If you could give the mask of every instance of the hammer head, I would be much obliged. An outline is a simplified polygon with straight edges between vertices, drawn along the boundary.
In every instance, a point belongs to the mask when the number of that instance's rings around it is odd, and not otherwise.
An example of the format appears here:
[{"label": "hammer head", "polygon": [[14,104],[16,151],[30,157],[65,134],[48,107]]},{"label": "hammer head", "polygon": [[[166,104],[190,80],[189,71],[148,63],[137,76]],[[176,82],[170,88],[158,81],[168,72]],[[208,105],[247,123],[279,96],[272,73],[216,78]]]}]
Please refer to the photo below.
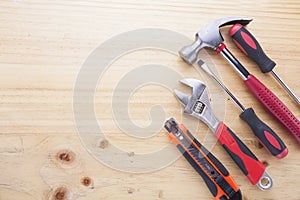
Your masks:
[{"label": "hammer head", "polygon": [[208,47],[213,49],[216,50],[217,48],[224,40],[219,30],[219,28],[224,26],[231,25],[239,23],[239,24],[246,25],[252,21],[252,19],[250,18],[238,17],[229,17],[225,18],[222,18],[214,21],[207,25],[202,29],[196,33],[196,36],[195,41],[193,44],[183,47],[179,52],[180,55],[187,63],[192,64],[197,60],[197,56],[200,50],[205,47]]}]

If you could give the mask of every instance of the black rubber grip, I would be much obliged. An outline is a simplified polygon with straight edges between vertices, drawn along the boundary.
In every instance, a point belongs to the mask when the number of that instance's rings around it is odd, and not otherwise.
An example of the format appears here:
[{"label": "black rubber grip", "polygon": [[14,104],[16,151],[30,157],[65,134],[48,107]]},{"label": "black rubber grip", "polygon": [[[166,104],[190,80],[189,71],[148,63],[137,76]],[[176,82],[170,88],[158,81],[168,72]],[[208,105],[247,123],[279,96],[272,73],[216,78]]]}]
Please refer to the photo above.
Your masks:
[{"label": "black rubber grip", "polygon": [[224,144],[223,146],[222,144],[223,147],[227,152],[230,156],[235,162],[243,172],[246,175],[248,175],[248,172],[242,160],[238,155],[234,153]]},{"label": "black rubber grip", "polygon": [[190,164],[197,172],[202,178],[206,184],[208,188],[214,197],[216,196],[218,192],[215,183],[211,181],[211,180],[206,174],[198,165],[189,155],[184,149],[181,145],[177,145],[177,147],[181,153],[182,153],[185,158]]},{"label": "black rubber grip", "polygon": [[252,34],[241,25],[239,24],[235,24],[230,30],[229,32],[234,41],[239,48],[247,55],[253,60],[257,63],[263,73],[266,73],[271,71],[275,67],[276,63],[267,56],[258,42]]},{"label": "black rubber grip", "polygon": [[262,145],[274,156],[281,158],[285,157],[288,153],[287,148],[284,143],[278,135],[267,125],[262,121],[257,116],[252,108],[247,108],[240,116],[240,118],[244,120],[251,128],[253,132],[259,140]]},{"label": "black rubber grip", "polygon": [[242,196],[240,188],[230,199],[231,200],[242,200]]},{"label": "black rubber grip", "polygon": [[255,160],[258,161],[257,157],[256,157],[248,147],[235,135],[229,127],[227,127],[227,129],[228,131],[237,143],[242,152]]},{"label": "black rubber grip", "polygon": [[217,190],[216,184],[218,184],[225,192],[229,197],[229,199],[225,196],[224,195],[218,199],[220,200],[224,199],[225,200],[241,200],[242,198],[241,190],[235,191],[223,177],[216,174],[214,177],[215,184],[209,177],[208,178],[207,172],[203,171],[190,155],[189,155],[181,145],[177,145],[177,147],[181,153],[182,153],[185,158],[197,172],[202,178],[210,191],[214,197],[216,197],[218,193],[218,188]]},{"label": "black rubber grip", "polygon": [[197,140],[193,137],[193,135],[188,131],[190,130],[187,130],[187,134],[188,134],[190,138],[192,138],[196,145],[206,154],[208,158],[212,160],[212,161],[217,167],[224,176],[229,176],[229,172],[228,171],[220,161],[211,153]]},{"label": "black rubber grip", "polygon": [[229,176],[229,172],[227,170],[220,161],[216,158],[215,157],[213,154],[209,153],[208,155],[207,153],[207,157],[209,157],[213,163],[217,166],[221,173],[225,176]]}]

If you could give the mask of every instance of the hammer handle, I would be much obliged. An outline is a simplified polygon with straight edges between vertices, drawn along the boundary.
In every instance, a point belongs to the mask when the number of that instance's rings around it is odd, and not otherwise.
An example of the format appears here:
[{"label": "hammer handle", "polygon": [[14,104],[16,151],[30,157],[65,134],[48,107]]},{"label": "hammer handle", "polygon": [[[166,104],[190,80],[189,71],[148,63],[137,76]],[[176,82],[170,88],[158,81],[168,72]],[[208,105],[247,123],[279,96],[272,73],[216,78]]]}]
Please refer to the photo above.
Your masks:
[{"label": "hammer handle", "polygon": [[254,76],[250,75],[247,80],[244,81],[246,85],[254,95],[271,114],[290,132],[299,144],[300,144],[300,122],[279,98]]},{"label": "hammer handle", "polygon": [[247,55],[254,61],[257,63],[263,73],[266,73],[272,71],[276,64],[276,63],[267,56],[258,42],[252,34],[240,24],[234,24],[236,25],[232,26],[229,32],[235,43],[240,49],[242,51]]}]

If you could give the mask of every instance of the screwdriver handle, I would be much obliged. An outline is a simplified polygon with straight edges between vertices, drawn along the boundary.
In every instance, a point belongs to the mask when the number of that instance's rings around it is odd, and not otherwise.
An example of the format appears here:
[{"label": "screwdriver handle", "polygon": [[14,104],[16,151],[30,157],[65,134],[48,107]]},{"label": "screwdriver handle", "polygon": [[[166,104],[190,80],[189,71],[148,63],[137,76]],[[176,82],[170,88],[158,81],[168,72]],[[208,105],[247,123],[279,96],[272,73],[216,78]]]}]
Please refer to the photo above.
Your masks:
[{"label": "screwdriver handle", "polygon": [[254,95],[271,114],[290,132],[299,144],[300,144],[300,122],[293,114],[277,96],[271,91],[253,75],[250,75],[247,80],[243,81],[246,85]]},{"label": "screwdriver handle", "polygon": [[277,158],[284,158],[288,153],[288,149],[285,145],[284,143],[278,135],[267,125],[261,120],[258,117],[252,108],[248,108],[241,113],[240,118],[244,120],[251,128],[253,132],[256,136],[261,144],[274,156]]},{"label": "screwdriver handle", "polygon": [[240,49],[242,51],[247,55],[254,61],[257,63],[263,73],[271,72],[274,67],[275,67],[276,63],[267,56],[258,42],[252,34],[240,24],[236,24],[229,29],[229,33],[233,39],[234,42]]},{"label": "screwdriver handle", "polygon": [[253,185],[257,185],[263,175],[265,171],[265,167],[242,141],[222,122],[221,121],[215,133],[216,137],[217,137],[219,142],[235,162],[247,177]]}]

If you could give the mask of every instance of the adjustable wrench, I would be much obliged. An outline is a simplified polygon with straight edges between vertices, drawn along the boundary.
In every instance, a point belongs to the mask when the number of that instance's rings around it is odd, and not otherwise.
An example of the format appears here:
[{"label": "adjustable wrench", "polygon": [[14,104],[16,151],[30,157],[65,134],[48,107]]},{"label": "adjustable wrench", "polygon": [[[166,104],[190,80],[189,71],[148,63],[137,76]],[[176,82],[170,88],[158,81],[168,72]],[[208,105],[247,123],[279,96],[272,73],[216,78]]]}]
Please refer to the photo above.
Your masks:
[{"label": "adjustable wrench", "polygon": [[[244,143],[221,121],[214,114],[209,102],[209,99],[205,84],[198,80],[194,79],[184,79],[180,82],[192,88],[192,95],[188,95],[181,92],[177,90],[174,91],[177,97],[181,103],[185,106],[184,113],[191,115],[199,119],[205,123],[215,135],[218,139],[218,141],[223,147],[251,182],[254,186],[256,184],[259,188],[263,190],[269,190],[272,186],[272,180],[266,171],[264,166]],[[266,180],[267,184],[263,184],[264,180]]]}]

